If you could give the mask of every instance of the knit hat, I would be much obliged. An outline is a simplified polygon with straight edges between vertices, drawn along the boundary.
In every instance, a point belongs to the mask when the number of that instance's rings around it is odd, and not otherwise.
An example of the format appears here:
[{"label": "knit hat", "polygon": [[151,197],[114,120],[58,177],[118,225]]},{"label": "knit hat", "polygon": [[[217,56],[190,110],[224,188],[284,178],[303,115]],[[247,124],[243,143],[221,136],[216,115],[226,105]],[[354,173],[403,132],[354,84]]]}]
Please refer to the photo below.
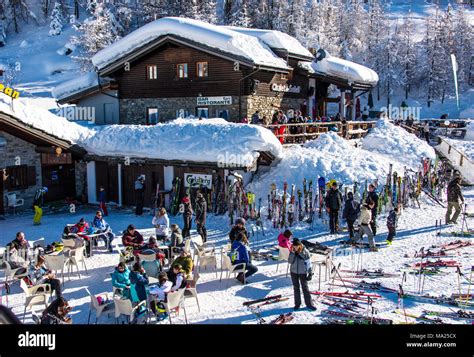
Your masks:
[{"label": "knit hat", "polygon": [[245,225],[246,222],[244,218],[239,218],[237,219],[236,220],[236,224],[240,224]]}]

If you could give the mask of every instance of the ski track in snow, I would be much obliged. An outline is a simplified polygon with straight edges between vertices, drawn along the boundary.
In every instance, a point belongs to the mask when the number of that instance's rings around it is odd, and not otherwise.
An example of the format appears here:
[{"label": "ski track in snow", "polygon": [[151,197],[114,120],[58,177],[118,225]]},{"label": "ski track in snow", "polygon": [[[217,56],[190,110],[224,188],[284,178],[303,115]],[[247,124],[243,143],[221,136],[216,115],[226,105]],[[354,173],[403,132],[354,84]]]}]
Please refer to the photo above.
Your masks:
[{"label": "ski track in snow", "polygon": [[[189,323],[213,323],[234,324],[257,323],[256,317],[241,304],[245,301],[260,298],[270,295],[280,294],[291,298],[287,301],[265,306],[261,309],[263,318],[269,321],[282,313],[291,311],[293,306],[293,295],[290,277],[285,277],[286,264],[282,263],[276,272],[277,261],[254,261],[260,270],[249,279],[249,284],[243,287],[233,278],[220,282],[213,269],[203,270],[197,287],[201,309],[199,314],[194,300],[189,298],[186,302]],[[396,239],[391,247],[381,247],[378,252],[364,252],[363,267],[367,269],[383,268],[384,272],[397,273],[405,264],[420,261],[413,258],[404,258],[404,254],[412,254],[421,248],[458,239],[445,233],[449,231],[461,229],[461,219],[455,228],[444,228],[440,237],[435,234],[435,220],[444,217],[444,209],[423,199],[421,208],[407,208],[401,215]],[[72,314],[75,323],[86,323],[89,311],[89,298],[84,288],[88,288],[93,294],[112,291],[110,274],[119,260],[118,251],[108,255],[102,249],[86,260],[88,274],[81,270],[81,280],[74,273],[69,280],[65,278],[64,295],[74,307]],[[21,229],[30,241],[44,236],[47,242],[58,241],[65,223],[75,223],[82,217],[92,221],[96,207],[80,207],[77,213],[48,214],[44,216],[41,228],[32,226],[32,214],[25,213],[14,218],[10,217],[0,223],[2,234],[0,244],[4,245],[14,238],[15,233]],[[310,231],[307,223],[297,223],[292,229],[296,237],[315,241],[334,247],[340,247],[339,241],[347,238],[347,234],[329,235],[326,227],[317,219],[314,230]],[[434,295],[448,295],[459,292],[454,268],[444,268],[450,275],[427,277],[424,292]],[[112,209],[107,219],[116,233],[124,229],[131,222],[139,228],[151,228],[151,216],[137,217],[130,211]],[[218,247],[227,243],[228,217],[210,215],[208,219],[209,240],[216,240]],[[404,321],[404,317],[390,313],[397,307],[397,295],[382,293],[383,298],[374,303],[380,317],[390,318],[396,321]],[[253,249],[269,245],[275,245],[279,230],[271,229],[271,223],[265,219],[265,235],[251,235],[251,245]],[[442,311],[456,310],[460,308],[421,302],[405,298],[404,307],[411,313],[420,312],[424,309]],[[295,313],[296,318],[291,323],[306,324],[321,323],[321,310],[328,307],[317,302],[317,311],[302,310]],[[22,319],[24,296],[16,282],[9,297],[9,307]],[[473,247],[458,250],[461,256],[454,258],[462,264],[462,271],[467,274],[472,264]],[[351,257],[339,249],[334,261],[336,265],[342,263],[342,269],[351,269]],[[378,219],[379,231],[375,241],[384,242],[387,234],[385,225],[386,215],[382,214]],[[364,280],[379,282],[396,289],[401,281],[401,277]],[[406,292],[412,292],[414,276],[408,274],[404,287]],[[474,189],[464,190],[467,201],[471,208],[474,201]],[[318,268],[310,285],[312,292],[318,289]],[[100,323],[114,323],[114,318],[101,317]],[[180,216],[171,218],[171,223],[183,224]],[[469,323],[469,320],[444,320],[448,323]],[[462,280],[461,287],[463,292],[467,292],[468,284]],[[31,324],[31,313],[27,312],[25,321]],[[468,224],[472,228],[474,220],[469,217]],[[329,287],[322,281],[321,289],[325,290]],[[176,321],[184,322],[184,317],[180,316]],[[324,269],[322,269],[322,280],[324,280]],[[345,288],[334,288],[339,292]],[[191,235],[197,234],[194,228]]]}]

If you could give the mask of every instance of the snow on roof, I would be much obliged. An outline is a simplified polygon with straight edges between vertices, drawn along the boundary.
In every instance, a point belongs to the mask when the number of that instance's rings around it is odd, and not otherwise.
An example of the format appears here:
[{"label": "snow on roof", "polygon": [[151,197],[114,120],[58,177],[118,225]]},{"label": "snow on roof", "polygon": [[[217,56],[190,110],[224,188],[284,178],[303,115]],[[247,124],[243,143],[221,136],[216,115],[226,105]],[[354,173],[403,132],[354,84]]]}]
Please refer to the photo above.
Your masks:
[{"label": "snow on roof", "polygon": [[102,156],[129,157],[200,162],[206,162],[244,167],[251,167],[260,152],[268,152],[277,157],[282,156],[282,145],[271,131],[260,126],[254,125],[231,123],[219,118],[202,120],[194,119],[179,119],[151,126],[131,125],[108,125],[91,127],[85,127],[76,123],[55,115],[44,109],[22,103],[20,99],[14,101],[12,110],[10,106],[10,99],[5,96],[0,95],[0,111],[13,116],[25,123],[85,149],[88,153]]},{"label": "snow on roof", "polygon": [[109,65],[160,37],[167,35],[173,35],[214,48],[226,53],[244,58],[255,65],[284,69],[288,68],[286,62],[271,51],[269,47],[255,37],[236,32],[221,26],[214,25],[201,21],[191,19],[174,17],[165,17],[147,24],[131,33],[109,46],[105,48],[92,57],[92,62],[99,70],[103,69]]},{"label": "snow on roof", "polygon": [[[52,90],[52,96],[59,100],[66,98],[83,91],[91,88],[98,87],[98,82],[97,73],[93,72],[88,72],[80,76],[72,79],[68,81],[64,82],[57,86]],[[101,78],[101,84],[103,85],[109,82],[109,78]]]},{"label": "snow on roof", "polygon": [[225,28],[241,33],[252,36],[257,37],[271,48],[278,49],[282,49],[286,50],[291,54],[307,57],[313,58],[312,53],[302,46],[300,42],[295,38],[287,34],[274,30],[256,29],[250,28],[246,28],[230,26],[226,26]]},{"label": "snow on roof", "polygon": [[327,56],[318,62],[310,62],[300,61],[297,65],[311,73],[317,73],[346,79],[347,81],[352,82],[352,81],[362,83],[373,85],[377,84],[379,78],[377,73],[371,69],[362,65],[343,59],[331,56]]}]

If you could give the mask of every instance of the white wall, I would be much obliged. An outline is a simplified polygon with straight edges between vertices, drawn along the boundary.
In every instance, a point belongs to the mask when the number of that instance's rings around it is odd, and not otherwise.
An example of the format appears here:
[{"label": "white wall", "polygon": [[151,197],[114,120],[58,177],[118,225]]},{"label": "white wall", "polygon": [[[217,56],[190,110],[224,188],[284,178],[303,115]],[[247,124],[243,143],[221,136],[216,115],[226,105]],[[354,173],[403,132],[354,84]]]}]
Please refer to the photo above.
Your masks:
[{"label": "white wall", "polygon": [[[164,166],[164,190],[171,190],[172,188],[172,183],[174,176],[174,167],[172,166]],[[169,195],[166,195],[165,203],[166,207],[169,207],[170,202],[169,201]]]},{"label": "white wall", "polygon": [[96,170],[95,161],[91,161],[87,163],[87,187],[88,201],[89,203],[98,204],[96,192]]}]

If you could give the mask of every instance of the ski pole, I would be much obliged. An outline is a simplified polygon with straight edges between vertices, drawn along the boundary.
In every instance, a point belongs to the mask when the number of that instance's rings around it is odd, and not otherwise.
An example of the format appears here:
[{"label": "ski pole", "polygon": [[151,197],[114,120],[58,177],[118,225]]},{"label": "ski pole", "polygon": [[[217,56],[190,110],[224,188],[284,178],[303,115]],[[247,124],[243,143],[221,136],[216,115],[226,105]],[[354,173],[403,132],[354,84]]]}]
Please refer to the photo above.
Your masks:
[{"label": "ski pole", "polygon": [[457,268],[457,277],[458,285],[458,289],[460,296],[462,296],[461,291],[460,277],[462,273],[461,272],[459,265]]}]

